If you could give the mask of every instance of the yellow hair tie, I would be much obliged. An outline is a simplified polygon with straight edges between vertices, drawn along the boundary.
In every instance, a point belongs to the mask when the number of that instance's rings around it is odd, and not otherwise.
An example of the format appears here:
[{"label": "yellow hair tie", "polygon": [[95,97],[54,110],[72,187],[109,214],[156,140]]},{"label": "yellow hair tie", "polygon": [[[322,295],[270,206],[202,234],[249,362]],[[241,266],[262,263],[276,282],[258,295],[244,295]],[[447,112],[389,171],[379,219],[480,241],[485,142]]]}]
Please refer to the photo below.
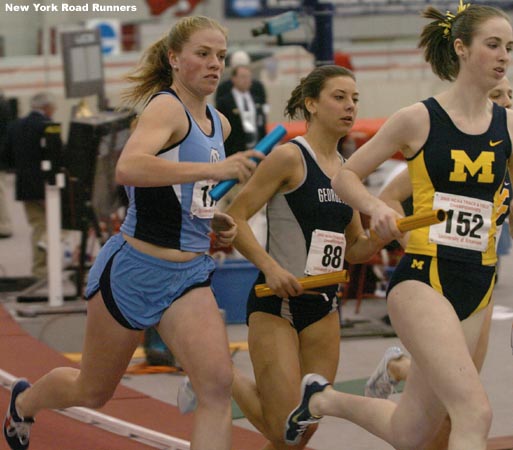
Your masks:
[{"label": "yellow hair tie", "polygon": [[465,11],[470,5],[470,3],[464,4],[462,0],[460,0],[458,6],[456,15],[447,10],[445,14],[445,19],[441,21],[438,25],[444,28],[443,33],[445,39],[450,39],[450,35],[453,21],[454,21],[457,15]]},{"label": "yellow hair tie", "polygon": [[443,21],[439,22],[439,24],[438,25],[444,28],[443,32],[444,38],[449,39],[453,20],[454,20],[455,17],[456,16],[449,11],[446,11],[445,18]]},{"label": "yellow hair tie", "polygon": [[459,3],[457,10],[457,14],[458,14],[466,10],[470,5],[470,3],[465,4],[464,5],[463,0],[460,0]]}]

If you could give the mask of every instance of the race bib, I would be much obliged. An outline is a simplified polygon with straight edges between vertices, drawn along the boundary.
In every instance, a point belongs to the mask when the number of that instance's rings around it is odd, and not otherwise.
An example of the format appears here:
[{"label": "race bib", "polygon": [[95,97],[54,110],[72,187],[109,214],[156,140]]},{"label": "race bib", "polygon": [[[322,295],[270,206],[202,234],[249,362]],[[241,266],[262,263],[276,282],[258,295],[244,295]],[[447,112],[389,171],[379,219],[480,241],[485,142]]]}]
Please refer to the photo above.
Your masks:
[{"label": "race bib", "polygon": [[217,183],[215,180],[204,180],[202,181],[198,181],[194,183],[191,206],[191,213],[192,215],[202,219],[212,219],[214,215],[216,202],[210,197],[209,193]]},{"label": "race bib", "polygon": [[315,229],[312,235],[310,247],[307,258],[305,270],[305,275],[317,275],[329,273],[342,270],[343,266],[346,243],[345,234],[328,231]]},{"label": "race bib", "polygon": [[433,204],[433,209],[444,209],[447,213],[447,218],[445,222],[430,226],[429,237],[430,242],[438,244],[483,252],[487,250],[493,208],[493,204],[490,202],[470,197],[444,193],[436,192]]}]

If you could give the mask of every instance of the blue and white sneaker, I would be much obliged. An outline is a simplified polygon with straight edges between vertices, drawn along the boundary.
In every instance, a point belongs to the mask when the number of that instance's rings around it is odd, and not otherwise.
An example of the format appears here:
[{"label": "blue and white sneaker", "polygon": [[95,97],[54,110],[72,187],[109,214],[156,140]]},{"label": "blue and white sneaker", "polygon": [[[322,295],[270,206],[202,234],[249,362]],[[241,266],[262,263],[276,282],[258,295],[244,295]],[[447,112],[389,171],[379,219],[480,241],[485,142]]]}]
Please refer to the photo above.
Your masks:
[{"label": "blue and white sneaker", "polygon": [[388,399],[392,394],[398,382],[391,377],[388,371],[388,363],[392,360],[400,359],[404,354],[401,348],[396,346],[393,346],[388,348],[385,352],[376,369],[366,383],[365,390],[365,396],[377,398]]},{"label": "blue and white sneaker", "polygon": [[18,415],[15,404],[17,396],[31,386],[29,382],[25,379],[19,379],[12,384],[11,389],[11,396],[8,409],[4,421],[3,428],[5,438],[11,450],[25,450],[29,448],[30,429],[34,421],[32,418],[25,418]]},{"label": "blue and white sneaker", "polygon": [[316,374],[307,374],[303,379],[301,385],[301,402],[289,415],[286,422],[285,431],[285,442],[289,445],[297,445],[300,441],[308,426],[319,422],[322,416],[315,416],[311,414],[308,407],[311,397],[315,394],[323,391],[330,384],[323,376]]},{"label": "blue and white sneaker", "polygon": [[186,414],[194,411],[197,407],[197,398],[192,386],[192,385],[188,376],[185,376],[179,388],[177,395],[177,403],[179,410],[181,414]]}]

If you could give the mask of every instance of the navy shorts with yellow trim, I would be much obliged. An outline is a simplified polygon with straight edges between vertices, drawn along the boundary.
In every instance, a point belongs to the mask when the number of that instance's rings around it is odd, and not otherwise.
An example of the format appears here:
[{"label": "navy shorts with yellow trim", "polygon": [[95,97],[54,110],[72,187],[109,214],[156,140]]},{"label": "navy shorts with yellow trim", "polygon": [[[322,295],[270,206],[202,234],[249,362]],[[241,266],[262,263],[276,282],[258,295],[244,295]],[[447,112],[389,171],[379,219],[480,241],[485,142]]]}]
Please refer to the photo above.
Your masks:
[{"label": "navy shorts with yellow trim", "polygon": [[[254,312],[263,312],[284,318],[299,333],[308,326],[320,320],[329,314],[338,310],[338,306],[340,301],[336,295],[337,286],[314,290],[320,292],[317,294],[304,294],[300,296],[284,299],[277,296],[257,297],[252,287],[247,303],[246,320],[248,324],[249,316]],[[265,277],[261,272],[256,280],[255,284],[265,283]]]},{"label": "navy shorts with yellow trim", "polygon": [[130,329],[142,330],[158,324],[162,316],[172,303],[189,291],[196,288],[210,286],[211,276],[215,268],[215,263],[209,255],[201,255],[188,262],[172,262],[153,257],[137,250],[124,240],[122,234],[117,234],[109,239],[102,248],[89,274],[85,296],[87,300],[93,297],[97,292],[101,291],[104,303],[112,316],[124,327]]},{"label": "navy shorts with yellow trim", "polygon": [[458,316],[461,321],[489,304],[495,281],[495,266],[486,266],[416,254],[405,254],[400,261],[393,273],[387,289],[387,295],[393,287],[403,281],[414,280],[425,283],[446,297],[453,306]]}]

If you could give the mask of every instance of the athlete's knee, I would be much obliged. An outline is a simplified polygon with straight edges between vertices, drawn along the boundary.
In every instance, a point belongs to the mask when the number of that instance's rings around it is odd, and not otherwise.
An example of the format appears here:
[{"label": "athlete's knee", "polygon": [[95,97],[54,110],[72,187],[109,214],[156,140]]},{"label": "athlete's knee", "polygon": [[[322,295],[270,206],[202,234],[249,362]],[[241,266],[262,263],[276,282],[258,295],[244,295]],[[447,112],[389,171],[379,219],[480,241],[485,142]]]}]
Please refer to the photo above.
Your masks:
[{"label": "athlete's knee", "polygon": [[482,409],[479,414],[480,416],[478,419],[480,425],[485,433],[488,434],[489,430],[490,430],[493,418],[493,411],[491,406],[489,402],[486,402],[486,404],[482,405]]},{"label": "athlete's knee", "polygon": [[111,388],[107,386],[93,385],[83,386],[79,387],[80,397],[81,399],[80,404],[85,407],[95,409],[101,408],[103,406],[111,399],[113,395],[115,390],[115,386]]},{"label": "athlete's knee", "polygon": [[233,371],[231,365],[226,365],[226,367],[220,366],[203,373],[196,379],[198,387],[194,386],[194,389],[197,395],[199,403],[204,403],[224,401],[230,401],[233,378]]},{"label": "athlete's knee", "polygon": [[398,450],[417,450],[425,447],[428,443],[432,441],[433,437],[436,433],[438,427],[433,424],[424,423],[422,419],[417,420],[409,424],[399,423],[395,423],[395,427],[393,429],[393,446]]},{"label": "athlete's knee", "polygon": [[423,448],[427,444],[429,440],[426,436],[419,433],[401,433],[394,440],[394,447],[398,450],[418,450],[419,448]]},{"label": "athlete's knee", "polygon": [[487,394],[481,385],[479,389],[463,386],[458,390],[456,399],[452,406],[447,407],[453,423],[456,417],[469,424],[468,426],[473,426],[472,424],[480,428],[484,426],[485,427],[491,422],[493,413]]},{"label": "athlete's knee", "polygon": [[491,426],[493,416],[493,412],[490,404],[487,398],[483,401],[473,402],[472,407],[462,409],[456,414],[451,415],[452,426],[456,429],[461,428],[461,430],[473,430],[470,432],[483,435],[487,435]]}]

